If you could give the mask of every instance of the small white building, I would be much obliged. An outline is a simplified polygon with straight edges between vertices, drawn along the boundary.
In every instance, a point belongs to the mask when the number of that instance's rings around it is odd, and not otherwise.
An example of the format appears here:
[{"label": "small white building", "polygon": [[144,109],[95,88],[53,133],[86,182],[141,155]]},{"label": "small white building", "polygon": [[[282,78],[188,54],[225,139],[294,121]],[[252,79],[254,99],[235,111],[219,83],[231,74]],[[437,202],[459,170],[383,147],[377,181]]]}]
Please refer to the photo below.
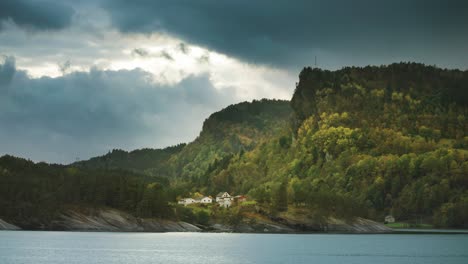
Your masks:
[{"label": "small white building", "polygon": [[182,205],[186,206],[190,204],[196,203],[196,200],[192,198],[184,198],[180,200],[179,199],[178,204],[182,204]]},{"label": "small white building", "polygon": [[387,215],[385,218],[385,223],[393,223],[395,222],[395,218],[391,215]]},{"label": "small white building", "polygon": [[221,192],[217,194],[216,198],[216,202],[218,202],[226,200],[232,200],[231,195],[230,197],[229,193],[225,192]]},{"label": "small white building", "polygon": [[205,197],[204,197],[199,201],[204,204],[209,204],[213,202],[213,199],[211,197],[207,196]]},{"label": "small white building", "polygon": [[184,198],[178,201],[178,205],[179,204],[186,206],[192,204],[200,203],[205,204],[209,204],[213,202],[213,200],[210,196],[206,196],[204,197],[195,199],[191,198]]}]

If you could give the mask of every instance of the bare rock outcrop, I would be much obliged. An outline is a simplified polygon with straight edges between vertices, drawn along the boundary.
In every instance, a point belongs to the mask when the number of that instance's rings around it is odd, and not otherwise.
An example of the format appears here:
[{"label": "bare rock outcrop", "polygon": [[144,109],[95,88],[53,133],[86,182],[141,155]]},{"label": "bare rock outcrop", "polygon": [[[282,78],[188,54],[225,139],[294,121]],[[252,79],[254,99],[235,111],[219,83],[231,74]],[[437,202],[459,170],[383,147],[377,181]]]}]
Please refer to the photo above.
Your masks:
[{"label": "bare rock outcrop", "polygon": [[280,218],[281,223],[292,228],[297,232],[307,232],[305,233],[314,232],[341,233],[388,233],[393,232],[393,230],[381,223],[376,222],[371,220],[358,217],[350,219],[339,219],[332,217],[327,218],[323,218],[318,221],[307,219],[300,219]]},{"label": "bare rock outcrop", "polygon": [[113,209],[88,209],[84,211],[68,210],[60,215],[58,220],[54,221],[54,225],[53,229],[76,231],[103,231],[136,232],[197,232],[201,230],[197,227],[185,222],[180,222],[153,218],[147,219],[138,218],[121,211]]},{"label": "bare rock outcrop", "polygon": [[393,230],[381,223],[376,222],[371,220],[358,217],[352,220],[348,221],[341,220],[333,218],[329,219],[329,223],[327,225],[328,230],[326,231],[333,232],[366,233],[385,233],[392,232]]},{"label": "bare rock outcrop", "polygon": [[22,229],[18,227],[5,221],[1,219],[0,220],[0,230],[19,230]]}]

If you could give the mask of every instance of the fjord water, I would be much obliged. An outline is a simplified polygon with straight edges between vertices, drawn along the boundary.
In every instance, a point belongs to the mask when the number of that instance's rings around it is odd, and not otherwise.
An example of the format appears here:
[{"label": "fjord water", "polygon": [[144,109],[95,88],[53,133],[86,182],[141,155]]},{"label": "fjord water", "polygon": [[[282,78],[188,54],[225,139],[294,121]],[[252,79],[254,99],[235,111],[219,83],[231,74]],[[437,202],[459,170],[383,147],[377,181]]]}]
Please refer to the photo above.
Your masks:
[{"label": "fjord water", "polygon": [[81,263],[85,264],[100,263],[106,264],[121,263],[201,263],[205,264],[216,263],[346,263],[373,263],[468,263],[468,235],[426,234],[411,235],[403,234],[368,235],[316,234],[305,235],[267,234],[184,233],[118,233],[19,231],[0,231],[0,264],[20,263],[29,264]]}]

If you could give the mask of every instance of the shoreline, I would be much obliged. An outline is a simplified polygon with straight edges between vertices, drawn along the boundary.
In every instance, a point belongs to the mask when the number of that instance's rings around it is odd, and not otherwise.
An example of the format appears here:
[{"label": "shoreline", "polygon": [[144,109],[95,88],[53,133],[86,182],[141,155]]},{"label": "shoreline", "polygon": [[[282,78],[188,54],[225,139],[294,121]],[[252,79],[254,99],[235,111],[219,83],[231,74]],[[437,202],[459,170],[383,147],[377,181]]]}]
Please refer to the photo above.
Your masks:
[{"label": "shoreline", "polygon": [[321,231],[313,232],[303,232],[299,231],[295,232],[237,232],[215,231],[132,231],[118,230],[114,231],[110,230],[49,230],[27,229],[2,229],[0,232],[19,232],[23,231],[32,232],[62,232],[85,233],[135,233],[140,234],[144,233],[148,234],[151,233],[155,234],[172,233],[186,233],[209,234],[259,234],[298,235],[396,235],[394,234],[401,235],[403,234],[412,235],[468,235],[468,230],[464,229],[421,229],[417,230],[413,229],[396,229],[386,232],[319,232]]},{"label": "shoreline", "polygon": [[155,218],[140,218],[119,210],[108,208],[88,210],[71,210],[64,211],[51,221],[44,220],[39,222],[23,221],[6,222],[0,218],[0,230],[37,231],[47,231],[58,232],[62,231],[79,232],[112,232],[135,233],[160,233],[183,232],[206,233],[227,233],[250,234],[468,234],[468,230],[464,229],[405,228],[391,228],[381,223],[359,217],[346,220],[342,219],[328,218],[326,222],[319,223],[310,221],[286,218],[257,218],[253,220],[248,217],[237,223],[227,223],[219,222],[214,219],[203,225],[190,223],[185,221]]},{"label": "shoreline", "polygon": [[464,229],[433,229],[435,228],[427,229],[406,228],[404,229],[394,229],[393,233],[400,234],[468,234],[468,230]]}]

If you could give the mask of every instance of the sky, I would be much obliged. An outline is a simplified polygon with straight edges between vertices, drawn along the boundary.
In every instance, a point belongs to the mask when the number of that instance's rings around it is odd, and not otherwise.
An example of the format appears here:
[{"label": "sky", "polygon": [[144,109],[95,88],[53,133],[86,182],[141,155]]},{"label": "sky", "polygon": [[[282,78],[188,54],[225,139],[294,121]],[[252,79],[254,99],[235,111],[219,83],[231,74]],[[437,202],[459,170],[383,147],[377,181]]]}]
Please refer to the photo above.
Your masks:
[{"label": "sky", "polygon": [[446,68],[468,69],[468,2],[464,0],[353,0],[215,0],[1,0],[0,5],[0,155],[9,154],[37,161],[67,163],[104,154],[113,149],[159,148],[194,140],[199,133],[204,120],[212,113],[220,110],[230,104],[264,98],[291,99],[300,70],[305,66],[314,66],[316,56],[318,67],[333,70],[348,66],[380,65],[403,61],[414,61]]}]

